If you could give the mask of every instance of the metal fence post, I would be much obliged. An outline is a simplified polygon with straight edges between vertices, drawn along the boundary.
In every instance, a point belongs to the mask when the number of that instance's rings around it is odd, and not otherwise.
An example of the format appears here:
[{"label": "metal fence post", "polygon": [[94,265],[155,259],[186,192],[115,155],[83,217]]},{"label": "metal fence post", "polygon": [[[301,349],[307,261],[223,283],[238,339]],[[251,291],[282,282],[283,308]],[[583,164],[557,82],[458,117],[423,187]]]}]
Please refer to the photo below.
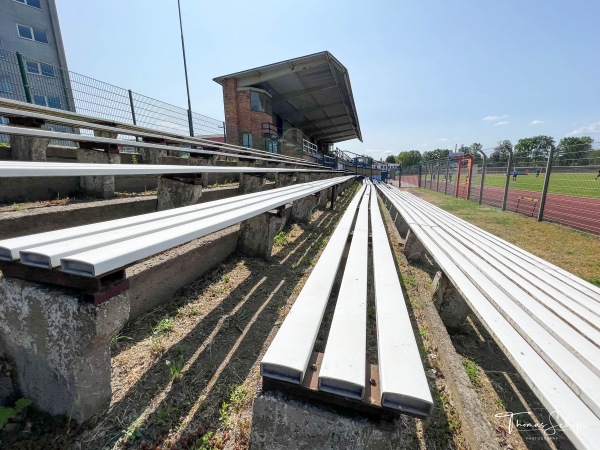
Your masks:
[{"label": "metal fence post", "polygon": [[441,160],[438,160],[437,174],[436,175],[437,181],[436,188],[436,192],[439,192],[439,182],[440,176]]},{"label": "metal fence post", "polygon": [[422,167],[421,163],[418,167],[418,187],[421,188],[422,186],[421,178],[422,176]]},{"label": "metal fence post", "polygon": [[447,195],[448,180],[449,174],[449,166],[450,160],[451,159],[447,158],[446,170],[445,179],[445,185],[444,194]]},{"label": "metal fence post", "polygon": [[433,181],[434,169],[434,165],[435,164],[431,163],[431,167],[430,182],[430,190],[433,190]]},{"label": "metal fence post", "polygon": [[481,178],[480,192],[479,195],[478,204],[481,205],[482,203],[483,193],[484,189],[485,177],[486,166],[487,156],[482,150],[479,150],[483,157],[482,173]]},{"label": "metal fence post", "polygon": [[401,183],[403,168],[403,166],[399,166],[398,177],[399,182],[398,186],[399,188],[401,187]]},{"label": "metal fence post", "polygon": [[548,189],[551,172],[554,153],[554,146],[551,146],[548,158],[545,177],[544,182],[540,203],[538,215],[538,221],[543,221],[543,216],[545,205],[546,198]]},{"label": "metal fence post", "polygon": [[505,184],[504,192],[503,194],[502,211],[506,210],[507,199],[510,179],[510,175],[512,164],[513,157],[513,153],[512,149],[508,149],[509,153],[509,158],[507,164],[507,168]]},{"label": "metal fence post", "polygon": [[189,130],[189,132],[191,137],[194,137],[194,130],[193,126],[192,113],[191,109],[189,109],[187,110],[188,114]]},{"label": "metal fence post", "polygon": [[19,70],[21,77],[25,93],[26,99],[28,103],[33,103],[30,88],[28,81],[28,77],[26,72],[22,54],[20,52],[16,52]]},{"label": "metal fence post", "polygon": [[128,90],[129,99],[130,103],[131,113],[134,126],[135,125],[137,125],[136,117],[135,112],[134,103],[133,99],[132,90]]}]

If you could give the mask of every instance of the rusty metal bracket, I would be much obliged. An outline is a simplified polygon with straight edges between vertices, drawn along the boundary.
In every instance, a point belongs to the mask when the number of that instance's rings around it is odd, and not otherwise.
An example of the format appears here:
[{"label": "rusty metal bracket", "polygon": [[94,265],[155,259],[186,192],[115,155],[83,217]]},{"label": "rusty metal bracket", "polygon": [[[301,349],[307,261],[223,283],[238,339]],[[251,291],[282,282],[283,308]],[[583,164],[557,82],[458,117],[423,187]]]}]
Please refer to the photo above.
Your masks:
[{"label": "rusty metal bracket", "polygon": [[342,413],[352,413],[378,419],[394,419],[405,413],[395,409],[383,408],[380,402],[381,392],[377,365],[366,364],[365,371],[365,390],[362,400],[358,400],[344,397],[318,390],[318,378],[324,353],[313,352],[311,356],[305,376],[300,385],[270,378],[263,376],[263,391],[279,391],[296,398],[306,399],[319,404],[327,405]]},{"label": "rusty metal bracket", "polygon": [[45,284],[72,289],[80,292],[84,301],[91,302],[98,305],[123,292],[129,288],[129,281],[126,277],[125,270],[123,268],[110,272],[99,277],[89,278],[66,273],[58,269],[46,269],[28,266],[17,262],[0,261],[0,270],[2,270],[4,276]]}]

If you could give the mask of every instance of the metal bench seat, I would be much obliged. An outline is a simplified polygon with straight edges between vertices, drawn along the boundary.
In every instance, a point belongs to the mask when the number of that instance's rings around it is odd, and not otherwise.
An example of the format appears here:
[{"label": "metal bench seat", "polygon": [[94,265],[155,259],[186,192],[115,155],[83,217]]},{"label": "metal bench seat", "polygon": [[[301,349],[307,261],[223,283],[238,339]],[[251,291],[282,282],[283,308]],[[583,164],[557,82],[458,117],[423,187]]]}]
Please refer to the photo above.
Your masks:
[{"label": "metal bench seat", "polygon": [[353,177],[339,177],[323,181],[301,184],[199,205],[169,211],[68,229],[0,241],[0,258],[11,261],[21,256],[23,264],[45,267],[56,267],[59,263],[64,272],[87,277],[97,277],[145,258],[235,224],[254,216],[349,180]]},{"label": "metal bench seat", "polygon": [[260,173],[317,173],[322,172],[331,174],[331,170],[285,168],[252,167],[206,166],[158,165],[140,164],[101,164],[79,163],[37,162],[11,161],[0,161],[0,177],[40,177],[63,176],[91,176],[114,175],[139,175],[146,174],[167,175],[213,173]]},{"label": "metal bench seat", "polygon": [[[261,362],[261,374],[264,380],[274,379],[297,385],[306,384],[313,371],[318,370],[318,382],[314,389],[348,399],[364,402],[368,392],[373,393],[367,376],[366,361],[367,297],[369,230],[372,237],[377,334],[378,360],[377,374],[379,379],[378,396],[374,403],[381,408],[423,417],[431,412],[432,400],[397,274],[386,231],[378,207],[375,189],[367,182],[357,194],[349,205],[306,283]],[[336,276],[341,264],[348,237],[352,229],[352,238],[344,268],[341,284],[324,354],[316,359],[318,363],[309,368],[310,363],[315,360],[313,349]],[[357,217],[353,230],[351,225]]]},{"label": "metal bench seat", "polygon": [[[198,137],[188,137],[173,133],[163,132],[135,125],[102,119],[69,111],[31,104],[8,99],[0,98],[0,116],[31,119],[76,128],[80,128],[103,132],[118,133],[156,141],[164,141],[174,144],[180,144],[190,146],[204,146],[221,149],[226,152],[236,153],[242,156],[264,156],[275,162],[286,162],[292,164],[299,164],[307,166],[319,166],[300,158],[283,155],[275,155],[269,152],[211,140]],[[171,147],[171,151],[183,151],[201,153],[211,153],[205,151],[176,147]],[[140,147],[139,143],[128,140],[126,145]],[[70,134],[70,140],[76,139],[78,134]]]},{"label": "metal bench seat", "polygon": [[473,226],[410,194],[384,185],[378,185],[380,190],[401,214],[408,211],[414,216],[433,221],[434,227],[409,223],[410,229],[461,294],[470,307],[548,410],[555,415],[555,423],[566,423],[575,428],[561,427],[578,448],[594,448],[600,428],[600,350],[598,305],[596,289],[545,262],[510,244]]}]

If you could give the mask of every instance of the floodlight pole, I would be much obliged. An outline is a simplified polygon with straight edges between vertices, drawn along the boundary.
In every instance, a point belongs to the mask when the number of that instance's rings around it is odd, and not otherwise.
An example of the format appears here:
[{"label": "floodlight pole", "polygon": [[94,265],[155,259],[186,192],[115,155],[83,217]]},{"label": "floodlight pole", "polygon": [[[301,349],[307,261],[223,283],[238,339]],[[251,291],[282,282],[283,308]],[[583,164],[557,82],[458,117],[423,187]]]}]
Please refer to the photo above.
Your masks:
[{"label": "floodlight pole", "polygon": [[188,117],[190,134],[193,138],[194,134],[192,116],[192,111],[190,94],[187,67],[186,57],[183,32],[182,23],[180,0],[178,0],[178,7],[180,27],[181,38],[184,68],[185,77],[187,94],[188,106]]}]

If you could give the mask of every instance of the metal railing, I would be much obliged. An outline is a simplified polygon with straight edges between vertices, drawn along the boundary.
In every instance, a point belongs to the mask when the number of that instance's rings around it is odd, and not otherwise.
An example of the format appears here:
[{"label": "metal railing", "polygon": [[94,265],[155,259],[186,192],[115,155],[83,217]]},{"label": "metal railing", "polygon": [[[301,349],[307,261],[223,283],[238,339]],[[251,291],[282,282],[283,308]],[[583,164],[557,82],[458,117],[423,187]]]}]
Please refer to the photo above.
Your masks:
[{"label": "metal railing", "polygon": [[304,152],[314,155],[318,155],[318,149],[317,145],[310,142],[303,138],[302,143],[302,148]]},{"label": "metal railing", "polygon": [[[74,72],[28,57],[22,54],[5,50],[0,58],[0,97],[71,111],[86,115],[109,120],[137,125],[161,131],[179,134],[183,136],[195,136],[224,142],[226,139],[224,122],[150,97]],[[0,140],[6,143],[7,139],[0,136]]]},{"label": "metal railing", "polygon": [[600,142],[582,145],[562,146],[550,145],[527,152],[502,153],[495,149],[483,150],[481,155],[475,155],[470,176],[465,160],[444,158],[424,162],[417,166],[403,168],[399,175],[401,187],[421,187],[536,218],[539,221],[548,220],[600,236]]}]

